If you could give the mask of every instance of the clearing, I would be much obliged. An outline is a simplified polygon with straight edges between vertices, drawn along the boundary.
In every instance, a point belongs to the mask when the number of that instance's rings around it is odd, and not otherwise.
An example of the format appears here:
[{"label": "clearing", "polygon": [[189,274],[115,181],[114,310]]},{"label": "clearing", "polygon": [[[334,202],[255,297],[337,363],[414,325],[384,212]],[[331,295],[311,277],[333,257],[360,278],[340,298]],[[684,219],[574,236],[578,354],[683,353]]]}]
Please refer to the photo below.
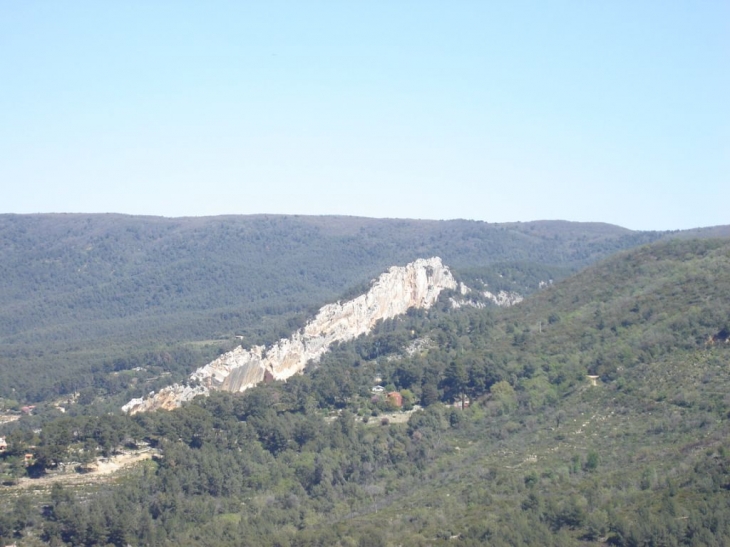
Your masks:
[{"label": "clearing", "polygon": [[16,485],[6,487],[10,490],[24,489],[37,487],[46,488],[55,483],[61,483],[65,485],[73,485],[94,484],[111,479],[115,473],[116,474],[138,463],[151,458],[159,453],[157,449],[146,448],[146,449],[123,453],[107,458],[99,458],[91,467],[89,471],[82,473],[73,471],[52,473],[35,479],[31,478],[21,478]]}]

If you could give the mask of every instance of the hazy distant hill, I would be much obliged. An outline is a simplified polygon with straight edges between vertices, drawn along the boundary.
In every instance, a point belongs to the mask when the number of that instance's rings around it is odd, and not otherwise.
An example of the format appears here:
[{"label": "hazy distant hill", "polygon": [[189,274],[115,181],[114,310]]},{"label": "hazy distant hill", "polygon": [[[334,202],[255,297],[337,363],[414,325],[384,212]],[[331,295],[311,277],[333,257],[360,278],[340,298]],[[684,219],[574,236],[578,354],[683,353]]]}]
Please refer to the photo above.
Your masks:
[{"label": "hazy distant hill", "polygon": [[[153,352],[143,359],[163,361],[172,372],[188,371],[219,349],[220,344],[179,346],[182,341],[230,340],[235,333],[245,336],[245,343],[272,341],[299,326],[307,312],[376,276],[388,267],[426,256],[441,256],[447,266],[524,293],[535,290],[540,279],[557,278],[616,251],[646,243],[668,235],[655,232],[634,232],[615,226],[594,223],[542,222],[495,224],[459,220],[449,221],[393,220],[344,217],[251,216],[188,218],[137,217],[120,215],[46,214],[42,215],[0,215],[0,397],[17,388],[16,396],[36,398],[84,387],[79,381],[65,382],[77,372],[136,353]],[[117,368],[129,368],[140,359],[117,363]],[[26,373],[35,375],[32,390]]]}]

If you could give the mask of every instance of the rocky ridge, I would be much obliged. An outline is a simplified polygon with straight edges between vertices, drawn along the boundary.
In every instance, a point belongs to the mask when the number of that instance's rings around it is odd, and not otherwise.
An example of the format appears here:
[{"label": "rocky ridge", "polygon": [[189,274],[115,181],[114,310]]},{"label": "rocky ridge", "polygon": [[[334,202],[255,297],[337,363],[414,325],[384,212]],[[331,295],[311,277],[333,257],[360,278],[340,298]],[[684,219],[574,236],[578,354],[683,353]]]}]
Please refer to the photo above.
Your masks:
[{"label": "rocky ridge", "polygon": [[314,318],[290,337],[279,341],[270,347],[255,346],[247,350],[240,346],[193,372],[187,385],[175,384],[143,398],[134,399],[121,408],[129,414],[160,409],[170,410],[195,397],[217,390],[241,392],[263,381],[265,377],[281,380],[301,372],[310,360],[317,361],[333,343],[347,341],[370,331],[379,320],[389,319],[405,313],[410,308],[430,308],[434,303],[443,289],[457,289],[457,283],[449,270],[437,256],[429,259],[420,259],[403,267],[392,267],[375,280],[368,292],[344,303],[337,302],[322,307]]},{"label": "rocky ridge", "polygon": [[[502,307],[509,307],[518,304],[524,300],[523,296],[517,292],[500,290],[496,294],[486,290],[480,292],[474,291],[463,283],[459,283],[458,291],[462,297],[475,293],[496,305]],[[486,307],[486,302],[469,298],[451,298],[450,300],[452,307],[456,309],[466,306],[478,308],[482,308]],[[540,282],[540,288],[547,286]]]}]

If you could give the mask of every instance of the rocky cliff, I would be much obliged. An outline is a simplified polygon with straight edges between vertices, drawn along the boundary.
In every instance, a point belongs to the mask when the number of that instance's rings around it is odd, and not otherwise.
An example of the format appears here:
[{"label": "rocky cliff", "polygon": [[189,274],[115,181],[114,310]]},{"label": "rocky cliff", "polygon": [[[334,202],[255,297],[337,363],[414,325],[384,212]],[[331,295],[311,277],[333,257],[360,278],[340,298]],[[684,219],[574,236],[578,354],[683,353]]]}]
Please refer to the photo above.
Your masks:
[{"label": "rocky cliff", "polygon": [[428,259],[420,259],[403,267],[392,267],[375,281],[368,292],[350,301],[325,305],[303,329],[267,348],[259,345],[247,350],[240,346],[194,372],[190,377],[189,385],[172,385],[144,398],[134,399],[124,406],[123,410],[131,414],[143,411],[177,408],[181,403],[212,390],[241,392],[262,381],[267,373],[274,379],[284,379],[301,372],[310,360],[318,360],[334,342],[343,342],[369,332],[379,320],[388,319],[404,313],[410,308],[430,308],[443,289],[456,289],[457,282],[438,257]]}]

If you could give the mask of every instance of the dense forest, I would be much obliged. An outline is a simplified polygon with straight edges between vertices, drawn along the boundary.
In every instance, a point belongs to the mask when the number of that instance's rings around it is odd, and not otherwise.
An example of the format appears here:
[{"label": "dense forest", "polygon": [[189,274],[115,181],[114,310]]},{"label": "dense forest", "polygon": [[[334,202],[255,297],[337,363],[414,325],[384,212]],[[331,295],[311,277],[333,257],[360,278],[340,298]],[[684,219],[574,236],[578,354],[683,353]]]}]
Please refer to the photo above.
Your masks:
[{"label": "dense forest", "polygon": [[393,265],[402,265],[420,257],[440,256],[449,267],[486,281],[495,292],[502,289],[528,294],[536,290],[540,281],[556,280],[614,252],[665,237],[679,237],[682,233],[635,232],[606,224],[547,222],[500,224],[466,221],[431,221],[299,216],[241,216],[175,219],[116,215],[61,214],[57,215],[0,215],[0,396],[26,404],[86,390],[110,397],[128,388],[131,378],[114,374],[141,367],[150,371],[141,382],[165,375],[164,382],[176,381],[232,346],[238,335],[246,345],[268,343],[290,334],[323,303],[361,292],[369,281]]},{"label": "dense forest", "polygon": [[[724,545],[730,543],[730,421],[730,240],[670,240],[619,253],[537,293],[511,309],[450,307],[447,294],[434,308],[380,323],[372,334],[338,346],[303,375],[263,385],[239,395],[217,393],[173,411],[129,416],[99,413],[93,399],[68,405],[65,415],[48,407],[1,428],[9,446],[0,456],[0,541],[7,543],[71,545],[405,545]],[[110,480],[76,486],[43,482],[69,463],[83,472],[96,458],[149,447],[155,457]],[[22,457],[31,450],[34,458],[25,466]]]}]

